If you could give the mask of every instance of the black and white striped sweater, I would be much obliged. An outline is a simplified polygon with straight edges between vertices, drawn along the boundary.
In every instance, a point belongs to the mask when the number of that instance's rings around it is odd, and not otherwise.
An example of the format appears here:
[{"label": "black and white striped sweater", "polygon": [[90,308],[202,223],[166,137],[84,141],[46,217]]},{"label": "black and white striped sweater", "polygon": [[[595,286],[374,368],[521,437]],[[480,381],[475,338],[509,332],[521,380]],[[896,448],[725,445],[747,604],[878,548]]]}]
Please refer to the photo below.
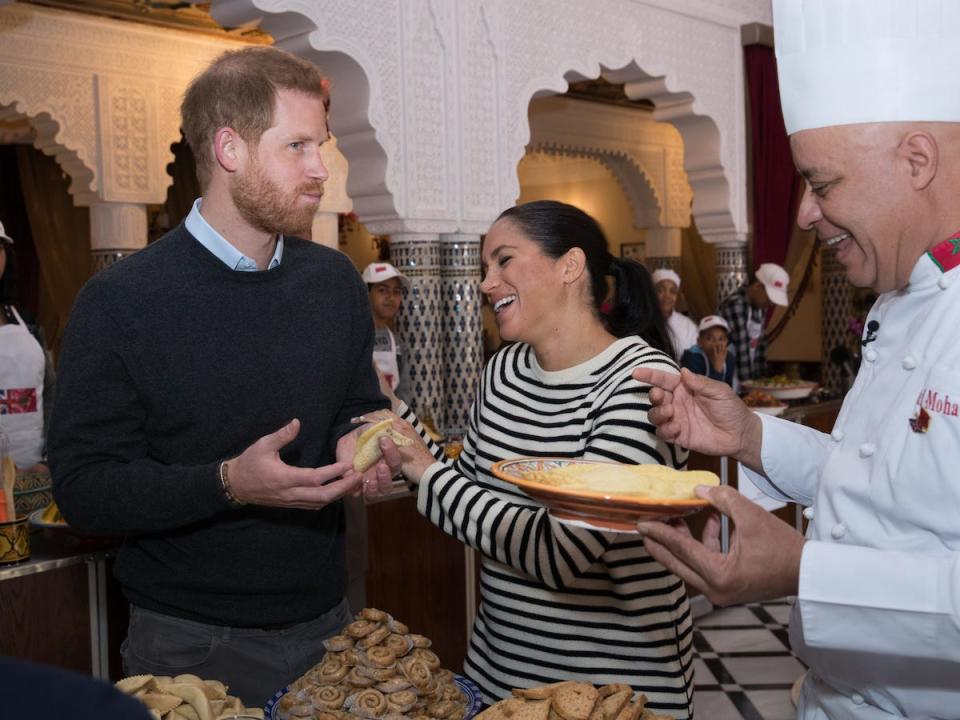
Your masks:
[{"label": "black and white striped sweater", "polygon": [[509,695],[512,687],[529,687],[565,679],[580,679],[598,684],[627,683],[648,696],[650,709],[682,718],[692,717],[692,620],[683,583],[647,554],[638,535],[586,530],[557,522],[543,507],[489,472],[497,460],[526,456],[581,457],[631,463],[659,463],[681,468],[686,462],[686,452],[658,440],[646,414],[650,407],[646,387],[631,378],[631,370],[641,365],[676,372],[675,362],[637,337],[618,339],[598,356],[572,368],[550,373],[540,368],[530,345],[514,344],[498,352],[485,367],[461,456],[455,464],[434,463],[423,475],[418,496],[419,511],[441,529],[482,552],[481,601],[464,667],[489,702]]}]

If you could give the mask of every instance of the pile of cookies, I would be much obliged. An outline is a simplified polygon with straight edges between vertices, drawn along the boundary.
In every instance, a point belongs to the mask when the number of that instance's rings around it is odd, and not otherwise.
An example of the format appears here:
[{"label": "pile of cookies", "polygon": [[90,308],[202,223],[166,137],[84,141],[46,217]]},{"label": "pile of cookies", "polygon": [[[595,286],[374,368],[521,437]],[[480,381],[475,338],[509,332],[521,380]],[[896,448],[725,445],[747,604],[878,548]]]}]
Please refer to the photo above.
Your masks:
[{"label": "pile of cookies", "polygon": [[239,716],[263,718],[263,709],[246,709],[239,698],[228,695],[226,686],[215,680],[203,680],[195,675],[185,674],[174,677],[147,675],[130,676],[117,682],[116,687],[123,692],[140,700],[157,720],[220,720]]},{"label": "pile of cookies", "polygon": [[477,716],[475,720],[673,720],[668,716],[654,714],[645,708],[647,697],[641,693],[635,698],[631,686],[623,684],[611,684],[598,688],[586,682],[566,681],[528,689],[513,689],[513,697],[499,701]]},{"label": "pile of cookies", "polygon": [[456,685],[452,671],[442,669],[440,659],[430,648],[431,641],[424,636],[410,633],[408,627],[381,610],[366,608],[337,635],[323,642],[327,651],[323,660],[294,682],[278,702],[278,716],[284,720],[403,720],[464,720],[467,699]]}]

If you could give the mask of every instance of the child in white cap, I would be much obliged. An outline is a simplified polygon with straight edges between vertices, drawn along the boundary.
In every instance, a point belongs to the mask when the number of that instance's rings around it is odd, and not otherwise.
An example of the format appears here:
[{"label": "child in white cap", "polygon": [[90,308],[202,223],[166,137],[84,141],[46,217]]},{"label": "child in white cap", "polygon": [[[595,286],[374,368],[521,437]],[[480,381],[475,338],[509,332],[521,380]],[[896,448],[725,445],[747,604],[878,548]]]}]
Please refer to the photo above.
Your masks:
[{"label": "child in white cap", "polygon": [[679,275],[671,269],[665,268],[659,268],[652,273],[652,278],[655,288],[659,306],[667,325],[674,354],[677,359],[681,358],[685,350],[696,345],[698,333],[697,326],[691,319],[675,310],[681,282]]},{"label": "child in white cap", "polygon": [[705,375],[712,379],[721,381],[733,387],[735,375],[735,354],[729,346],[729,327],[725,319],[717,315],[708,315],[701,320],[698,327],[699,332],[697,342],[694,346],[684,351],[681,360],[681,365],[700,375]]},{"label": "child in white cap", "polygon": [[390,264],[382,261],[368,264],[362,274],[362,278],[367,285],[375,329],[374,348],[373,355],[374,363],[396,395],[405,401],[409,402],[405,361],[402,347],[392,330],[403,299],[403,288],[410,289],[410,280]]}]

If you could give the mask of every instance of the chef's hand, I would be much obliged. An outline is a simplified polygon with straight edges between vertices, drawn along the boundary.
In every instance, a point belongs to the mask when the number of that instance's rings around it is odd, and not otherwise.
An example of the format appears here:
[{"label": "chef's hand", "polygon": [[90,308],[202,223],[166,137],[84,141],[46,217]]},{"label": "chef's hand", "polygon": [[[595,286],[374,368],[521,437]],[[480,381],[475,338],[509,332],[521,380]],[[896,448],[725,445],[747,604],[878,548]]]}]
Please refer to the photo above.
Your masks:
[{"label": "chef's hand", "polygon": [[685,523],[639,522],[638,527],[650,555],[694,589],[701,591],[715,604],[726,605],[775,599],[797,594],[801,559],[805,538],[792,527],[730,487],[700,487],[696,492],[733,521],[728,555],[721,552],[719,515],[714,514],[709,517],[703,531],[702,543],[694,539]]},{"label": "chef's hand", "polygon": [[633,378],[652,386],[649,393],[653,407],[648,414],[649,420],[658,426],[657,434],[665,441],[709,455],[730,456],[754,470],[763,472],[760,451],[762,436],[762,425],[759,417],[746,406],[726,383],[713,380],[683,368],[679,375],[647,368],[638,368],[633,371]]},{"label": "chef's hand", "polygon": [[280,458],[279,450],[295,439],[300,430],[300,421],[295,419],[278,430],[257,440],[240,455],[227,461],[227,476],[233,496],[242,503],[257,505],[317,509],[358,490],[363,480],[360,474],[353,470],[351,462],[339,462],[318,468],[301,468],[288,465]]},{"label": "chef's hand", "polygon": [[[389,493],[394,479],[400,472],[401,460],[395,444],[386,437],[380,437],[378,443],[383,457],[362,474],[362,483],[353,494],[371,498],[379,497]],[[352,465],[355,454],[358,437],[374,423],[393,416],[387,409],[371,413],[367,413],[363,418],[364,424],[341,437],[337,444],[336,455],[338,460],[349,464],[353,473]]]}]

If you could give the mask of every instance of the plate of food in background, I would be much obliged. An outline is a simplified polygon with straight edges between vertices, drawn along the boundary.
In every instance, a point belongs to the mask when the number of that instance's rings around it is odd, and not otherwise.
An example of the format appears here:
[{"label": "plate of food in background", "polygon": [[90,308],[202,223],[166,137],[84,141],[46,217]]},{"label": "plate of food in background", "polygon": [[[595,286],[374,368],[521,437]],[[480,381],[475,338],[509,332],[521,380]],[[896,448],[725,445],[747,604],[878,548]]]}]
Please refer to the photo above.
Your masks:
[{"label": "plate of food in background", "polygon": [[766,392],[758,390],[752,390],[743,397],[743,402],[755,412],[776,416],[781,415],[788,407],[787,405]]},{"label": "plate of food in background", "polygon": [[689,515],[707,507],[710,503],[694,495],[696,485],[719,485],[719,479],[714,473],[706,471],[682,471],[656,464],[629,465],[610,462],[564,458],[540,458],[526,457],[496,462],[491,469],[495,476],[518,487],[532,498],[542,503],[553,517],[562,522],[589,529],[622,532],[636,532],[636,523],[641,520],[661,520]]},{"label": "plate of food in background", "polygon": [[759,378],[742,382],[741,386],[746,392],[760,391],[768,394],[778,400],[792,400],[805,398],[811,395],[818,386],[817,382],[797,380],[791,380],[784,375],[779,375],[767,378]]}]

